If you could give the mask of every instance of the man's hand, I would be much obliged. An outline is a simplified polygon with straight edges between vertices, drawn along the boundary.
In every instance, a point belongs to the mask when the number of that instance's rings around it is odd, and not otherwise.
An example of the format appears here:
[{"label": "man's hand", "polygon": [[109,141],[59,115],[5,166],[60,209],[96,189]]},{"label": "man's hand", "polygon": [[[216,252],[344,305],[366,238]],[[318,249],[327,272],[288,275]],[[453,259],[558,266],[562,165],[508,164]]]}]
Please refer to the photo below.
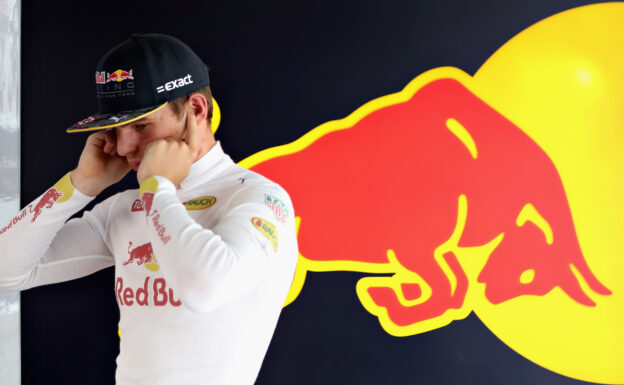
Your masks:
[{"label": "man's hand", "polygon": [[152,176],[160,176],[165,177],[177,186],[187,176],[190,171],[191,166],[196,159],[199,148],[196,117],[192,108],[188,108],[186,115],[186,131],[184,139],[167,138],[154,140],[147,145],[145,152],[137,173],[137,178],[140,185],[146,179]]},{"label": "man's hand", "polygon": [[71,171],[70,176],[72,184],[81,192],[90,196],[96,196],[103,190],[109,186],[120,181],[128,172],[130,168],[125,158],[117,155],[116,143],[116,139],[114,131],[105,130],[107,131],[100,131],[90,135],[87,140],[79,160],[77,168]]}]

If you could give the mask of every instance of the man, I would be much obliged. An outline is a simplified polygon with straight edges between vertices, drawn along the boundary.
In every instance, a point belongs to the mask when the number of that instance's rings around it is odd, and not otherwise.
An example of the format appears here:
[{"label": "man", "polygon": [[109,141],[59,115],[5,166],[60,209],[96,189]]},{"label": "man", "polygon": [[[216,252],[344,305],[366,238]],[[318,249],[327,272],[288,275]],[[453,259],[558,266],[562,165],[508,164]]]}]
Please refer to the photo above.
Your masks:
[{"label": "man", "polygon": [[[294,274],[297,252],[293,207],[286,192],[276,184],[233,163],[213,137],[210,125],[212,110],[207,69],[199,58],[179,40],[160,34],[135,35],[107,53],[99,62],[95,76],[100,112],[70,127],[69,132],[99,130],[88,137],[77,167],[29,205],[0,230],[0,286],[6,290],[18,290],[81,277],[115,264],[115,293],[120,310],[121,347],[117,362],[116,383],[126,384],[252,384],[256,378]],[[107,187],[119,181],[131,168],[136,170],[140,188],[116,194],[74,220],[66,220]]]}]

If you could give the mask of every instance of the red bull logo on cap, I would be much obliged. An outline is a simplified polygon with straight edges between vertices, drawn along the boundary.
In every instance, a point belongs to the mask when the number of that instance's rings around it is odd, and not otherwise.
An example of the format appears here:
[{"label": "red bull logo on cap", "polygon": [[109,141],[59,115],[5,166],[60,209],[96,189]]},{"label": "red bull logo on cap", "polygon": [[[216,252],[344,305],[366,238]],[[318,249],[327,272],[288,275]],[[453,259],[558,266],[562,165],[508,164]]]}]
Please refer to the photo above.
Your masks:
[{"label": "red bull logo on cap", "polygon": [[[111,73],[106,73],[104,71],[96,72],[96,84],[105,84],[111,82],[115,82],[119,83],[125,80],[134,80],[133,74],[133,70],[126,71],[121,69],[119,69]],[[104,75],[106,74],[106,78]]]}]

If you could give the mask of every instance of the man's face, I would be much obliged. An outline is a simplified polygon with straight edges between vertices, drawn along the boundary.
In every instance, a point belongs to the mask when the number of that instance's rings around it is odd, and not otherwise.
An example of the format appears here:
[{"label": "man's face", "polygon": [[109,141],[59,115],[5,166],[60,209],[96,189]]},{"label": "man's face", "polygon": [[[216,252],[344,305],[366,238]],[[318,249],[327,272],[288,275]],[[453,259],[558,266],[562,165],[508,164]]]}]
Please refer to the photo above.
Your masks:
[{"label": "man's face", "polygon": [[180,139],[184,136],[185,121],[184,117],[179,119],[171,107],[168,105],[159,110],[141,119],[126,125],[116,127],[115,131],[117,140],[116,147],[118,155],[125,158],[132,169],[137,170],[145,152],[147,145],[151,142],[157,139],[170,138]]}]

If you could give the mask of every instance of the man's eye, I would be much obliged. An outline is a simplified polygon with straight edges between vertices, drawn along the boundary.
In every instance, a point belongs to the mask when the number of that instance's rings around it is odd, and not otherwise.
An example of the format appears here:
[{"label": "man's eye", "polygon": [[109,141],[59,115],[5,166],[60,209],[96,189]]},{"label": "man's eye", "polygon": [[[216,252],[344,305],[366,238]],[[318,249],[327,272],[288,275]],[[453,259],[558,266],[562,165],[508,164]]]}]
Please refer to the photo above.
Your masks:
[{"label": "man's eye", "polygon": [[135,127],[139,129],[141,129],[145,128],[148,124],[136,124]]}]

